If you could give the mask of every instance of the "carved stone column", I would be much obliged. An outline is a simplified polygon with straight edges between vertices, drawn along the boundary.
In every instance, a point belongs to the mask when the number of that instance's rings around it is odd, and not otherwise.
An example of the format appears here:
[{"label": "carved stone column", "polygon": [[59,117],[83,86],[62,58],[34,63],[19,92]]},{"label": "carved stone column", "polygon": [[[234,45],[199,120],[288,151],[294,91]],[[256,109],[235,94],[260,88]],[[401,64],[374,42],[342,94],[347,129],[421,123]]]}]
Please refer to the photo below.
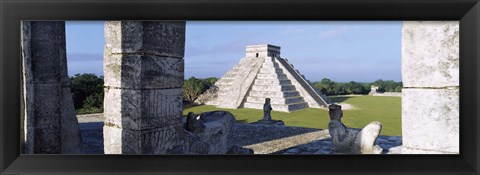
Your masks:
[{"label": "carved stone column", "polygon": [[451,153],[455,154],[459,153],[459,21],[407,21],[403,23],[402,44],[402,77],[404,87],[402,91],[402,130],[403,146],[402,153],[425,154]]},{"label": "carved stone column", "polygon": [[24,141],[25,153],[29,154],[36,153],[44,154],[73,153],[81,153],[81,140],[78,123],[76,116],[70,89],[70,81],[67,72],[66,47],[65,34],[65,22],[56,22],[52,21],[46,22],[34,22],[24,21],[22,24],[22,53],[23,71],[24,109]]},{"label": "carved stone column", "polygon": [[172,22],[140,21],[106,21],[105,29],[106,44],[104,54],[104,67],[105,85],[104,114],[106,119],[104,129],[104,150],[106,154],[155,154],[196,152],[191,149],[202,149],[208,151],[208,145],[204,144],[195,148],[190,149],[191,142],[200,142],[199,139],[189,139],[190,133],[185,132],[181,121],[183,104],[182,103],[182,88],[184,75],[185,21]]}]

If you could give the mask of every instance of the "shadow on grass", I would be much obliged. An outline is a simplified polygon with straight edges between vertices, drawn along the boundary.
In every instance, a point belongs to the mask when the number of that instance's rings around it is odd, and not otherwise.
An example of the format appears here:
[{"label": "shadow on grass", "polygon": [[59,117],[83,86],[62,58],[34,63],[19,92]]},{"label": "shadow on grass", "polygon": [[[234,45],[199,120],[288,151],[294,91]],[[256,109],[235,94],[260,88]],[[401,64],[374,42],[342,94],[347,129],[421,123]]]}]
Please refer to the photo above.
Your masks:
[{"label": "shadow on grass", "polygon": [[333,102],[338,103],[340,103],[352,97],[344,96],[332,96],[328,98]]}]

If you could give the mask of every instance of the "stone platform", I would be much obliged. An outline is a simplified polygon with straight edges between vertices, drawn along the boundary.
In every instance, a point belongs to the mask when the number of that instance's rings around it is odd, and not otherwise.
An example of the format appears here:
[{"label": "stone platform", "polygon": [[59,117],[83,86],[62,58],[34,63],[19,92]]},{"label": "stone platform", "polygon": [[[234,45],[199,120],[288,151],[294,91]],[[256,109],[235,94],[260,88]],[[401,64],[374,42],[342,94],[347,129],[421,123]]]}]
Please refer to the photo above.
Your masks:
[{"label": "stone platform", "polygon": [[[270,125],[264,125],[240,123],[235,123],[228,140],[228,146],[238,145],[246,148],[250,148],[254,150],[256,154],[333,154],[333,145],[327,130],[321,130],[310,128],[288,126]],[[84,149],[87,154],[103,154],[103,118],[102,114],[94,114],[92,115],[83,115],[77,116],[80,124],[80,129],[82,137]],[[384,149],[383,154],[387,154],[392,153],[395,148],[402,145],[402,138],[397,136],[386,136],[380,135],[375,143]]]}]

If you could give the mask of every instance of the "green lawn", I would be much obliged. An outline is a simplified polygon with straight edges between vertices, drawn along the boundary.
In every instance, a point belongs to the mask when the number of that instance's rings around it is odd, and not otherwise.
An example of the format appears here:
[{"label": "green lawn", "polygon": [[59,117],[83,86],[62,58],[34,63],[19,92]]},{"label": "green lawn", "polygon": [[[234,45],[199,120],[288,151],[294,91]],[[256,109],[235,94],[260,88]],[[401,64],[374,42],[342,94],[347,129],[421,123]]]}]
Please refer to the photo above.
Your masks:
[{"label": "green lawn", "polygon": [[[344,118],[343,116],[342,121],[347,127],[362,128],[370,122],[375,120],[381,122],[383,127],[380,135],[401,136],[401,97],[375,96],[336,96],[334,97],[329,97],[332,101],[351,104],[358,109],[348,110],[344,110]],[[313,128],[326,129],[329,121],[328,110],[326,109],[321,109],[310,108],[302,110],[289,113],[272,111],[272,119],[283,120],[287,126],[296,126]],[[222,110],[229,111],[235,116],[237,121],[251,123],[263,118],[263,110],[242,108],[240,109],[231,109],[217,108],[214,106],[203,105],[205,106],[196,106],[184,109],[183,115],[185,115],[189,112],[193,112],[197,114],[207,111]]]}]

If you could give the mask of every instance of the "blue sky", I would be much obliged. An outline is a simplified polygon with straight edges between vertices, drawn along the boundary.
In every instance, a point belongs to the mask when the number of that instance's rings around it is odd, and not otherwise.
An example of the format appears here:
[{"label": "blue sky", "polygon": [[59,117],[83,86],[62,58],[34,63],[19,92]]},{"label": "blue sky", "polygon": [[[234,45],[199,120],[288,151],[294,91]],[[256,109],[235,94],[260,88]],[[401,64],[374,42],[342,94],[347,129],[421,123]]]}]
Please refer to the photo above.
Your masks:
[{"label": "blue sky", "polygon": [[[316,21],[285,21],[281,22],[261,21],[188,21],[186,28],[185,66],[185,77],[195,76],[200,78],[213,77],[220,77],[236,64],[245,54],[245,46],[255,44],[273,44],[281,47],[281,56],[288,59],[295,67],[311,81],[318,81],[325,77],[337,81],[344,82],[348,81],[369,82],[379,79],[401,81],[401,35],[402,21],[379,22],[367,21],[346,21],[338,22]],[[90,22],[70,22],[66,22],[67,41],[67,54],[69,73],[70,77],[76,73],[94,73],[98,75],[103,75],[103,55],[104,43],[103,28],[104,22],[100,21]]]}]

